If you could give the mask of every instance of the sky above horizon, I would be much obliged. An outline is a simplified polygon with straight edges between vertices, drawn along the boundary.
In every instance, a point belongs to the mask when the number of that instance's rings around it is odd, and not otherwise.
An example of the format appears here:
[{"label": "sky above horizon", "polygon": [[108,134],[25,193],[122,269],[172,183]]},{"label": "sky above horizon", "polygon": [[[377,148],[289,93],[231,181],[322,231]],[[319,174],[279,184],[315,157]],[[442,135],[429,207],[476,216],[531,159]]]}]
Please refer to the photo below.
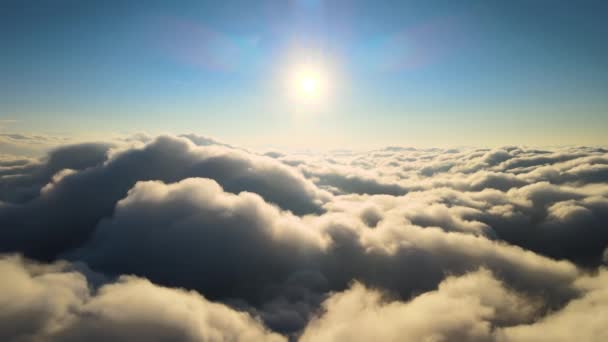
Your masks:
[{"label": "sky above horizon", "polygon": [[[61,1],[2,1],[0,11],[0,132],[62,135],[99,138],[106,134],[159,133],[197,133],[248,146],[338,147],[501,145],[608,145],[608,43],[607,3],[603,1],[334,1],[313,0],[269,1],[188,1],[177,4],[167,1]],[[321,99],[313,104],[293,98],[291,77],[302,64],[312,68],[326,82]]]}]

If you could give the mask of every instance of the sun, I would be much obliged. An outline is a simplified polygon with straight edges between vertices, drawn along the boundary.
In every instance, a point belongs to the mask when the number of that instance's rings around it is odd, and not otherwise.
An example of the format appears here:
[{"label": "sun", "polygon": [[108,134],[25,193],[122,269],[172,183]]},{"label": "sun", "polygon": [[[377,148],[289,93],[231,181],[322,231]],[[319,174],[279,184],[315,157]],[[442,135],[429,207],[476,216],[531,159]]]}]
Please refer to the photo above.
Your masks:
[{"label": "sun", "polygon": [[293,72],[291,86],[294,97],[300,102],[313,103],[320,101],[327,95],[327,77],[321,68],[307,67],[304,67],[297,69]]},{"label": "sun", "polygon": [[312,97],[318,94],[319,88],[319,82],[317,78],[312,75],[303,75],[299,81],[299,84],[300,90],[303,94],[307,96]]}]

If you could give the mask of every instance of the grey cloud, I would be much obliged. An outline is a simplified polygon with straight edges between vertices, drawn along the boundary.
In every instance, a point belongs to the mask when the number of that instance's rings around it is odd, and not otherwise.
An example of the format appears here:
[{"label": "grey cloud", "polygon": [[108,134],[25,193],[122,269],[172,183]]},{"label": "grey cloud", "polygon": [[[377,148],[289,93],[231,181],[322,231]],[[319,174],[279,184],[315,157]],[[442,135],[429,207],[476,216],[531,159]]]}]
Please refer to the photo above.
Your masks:
[{"label": "grey cloud", "polygon": [[407,193],[408,189],[404,188],[397,184],[390,184],[379,181],[372,178],[367,178],[350,175],[346,176],[338,173],[327,173],[323,174],[316,174],[316,183],[320,186],[330,186],[339,189],[340,192],[348,193],[369,194],[386,194],[398,196]]},{"label": "grey cloud", "polygon": [[511,159],[504,162],[500,165],[503,169],[515,169],[529,167],[533,166],[535,167],[543,165],[552,164],[556,163],[574,159],[584,156],[585,154],[578,152],[560,152],[549,154],[534,152],[529,156],[524,156],[517,158]]},{"label": "grey cloud", "polygon": [[280,158],[286,156],[282,153],[277,151],[269,151],[265,153],[264,154],[264,155],[272,158]]},{"label": "grey cloud", "polygon": [[[320,212],[322,203],[329,198],[328,194],[318,188],[296,171],[272,159],[218,146],[195,146],[187,139],[165,136],[158,138],[141,148],[131,148],[113,153],[111,159],[104,163],[78,172],[64,173],[47,185],[41,195],[26,203],[0,208],[0,224],[3,228],[0,232],[0,251],[21,251],[31,256],[49,259],[63,251],[79,246],[87,239],[100,219],[111,215],[116,204],[138,180],[158,180],[173,182],[192,177],[202,176],[215,179],[228,191],[239,192],[243,190],[254,191],[270,201],[299,214]],[[48,168],[49,163],[42,168]]]},{"label": "grey cloud", "polygon": [[207,146],[216,145],[220,146],[231,147],[230,145],[222,143],[217,140],[211,138],[190,133],[191,134],[183,134],[178,137],[182,137],[187,139],[193,142],[195,145],[200,146]]},{"label": "grey cloud", "polygon": [[[95,268],[106,272],[139,274],[165,284],[196,288],[213,297],[224,296],[228,293],[245,297],[250,291],[259,296],[264,289],[256,289],[257,286],[283,281],[283,277],[295,271],[313,267],[315,260],[322,252],[328,242],[319,232],[308,228],[299,218],[266,203],[258,195],[244,192],[237,195],[227,193],[213,180],[191,178],[178,183],[166,185],[159,182],[141,182],[129,191],[129,195],[118,203],[113,217],[101,223],[90,242],[81,249],[71,254],[72,259],[83,260]],[[142,236],[146,236],[145,241],[140,241]]]},{"label": "grey cloud", "polygon": [[0,200],[13,203],[23,203],[38,197],[43,186],[50,182],[53,176],[58,172],[65,169],[80,170],[100,165],[106,160],[110,145],[101,143],[87,143],[63,146],[50,151],[47,157],[40,161],[21,161],[8,166],[0,170]]}]

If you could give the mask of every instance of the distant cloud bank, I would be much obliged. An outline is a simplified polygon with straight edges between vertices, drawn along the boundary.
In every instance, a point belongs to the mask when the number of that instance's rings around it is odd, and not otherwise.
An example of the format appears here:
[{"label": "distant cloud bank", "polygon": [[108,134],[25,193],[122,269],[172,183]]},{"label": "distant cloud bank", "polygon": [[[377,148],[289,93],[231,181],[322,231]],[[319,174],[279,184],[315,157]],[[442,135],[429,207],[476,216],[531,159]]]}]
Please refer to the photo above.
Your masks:
[{"label": "distant cloud bank", "polygon": [[[42,158],[0,155],[0,288],[0,339],[10,341],[78,341],[82,340],[211,341],[607,341],[608,303],[608,149],[576,146],[543,150],[514,146],[491,149],[421,149],[394,147],[366,152],[339,151],[323,153],[256,152],[238,148],[193,134],[178,136],[138,136],[120,141],[59,145]],[[41,138],[2,134],[0,142]]]}]

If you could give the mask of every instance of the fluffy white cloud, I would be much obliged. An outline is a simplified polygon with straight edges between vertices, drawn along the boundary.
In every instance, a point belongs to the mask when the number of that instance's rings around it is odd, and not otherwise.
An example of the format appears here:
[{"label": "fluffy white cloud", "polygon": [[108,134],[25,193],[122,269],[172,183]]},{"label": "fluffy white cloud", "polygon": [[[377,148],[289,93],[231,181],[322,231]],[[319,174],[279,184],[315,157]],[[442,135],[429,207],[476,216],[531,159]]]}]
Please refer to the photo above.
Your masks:
[{"label": "fluffy white cloud", "polygon": [[[0,156],[0,252],[15,252],[46,261],[67,257],[73,264],[38,265],[20,262],[26,273],[11,272],[11,279],[35,278],[34,272],[53,274],[52,279],[72,277],[57,288],[57,302],[47,300],[43,291],[7,297],[5,305],[26,310],[5,320],[3,331],[32,331],[63,339],[108,339],[105,322],[84,319],[99,315],[92,304],[105,294],[95,289],[101,280],[79,266],[83,262],[108,278],[130,273],[140,278],[124,277],[101,288],[120,288],[123,294],[135,288],[177,301],[172,295],[196,297],[194,293],[164,288],[150,283],[198,291],[206,297],[260,318],[268,328],[295,340],[304,330],[303,339],[381,336],[402,340],[405,333],[417,340],[532,340],[541,330],[556,329],[555,339],[569,335],[558,328],[589,317],[578,313],[592,312],[605,288],[601,283],[608,244],[608,150],[582,147],[541,150],[518,147],[490,149],[418,149],[393,147],[369,152],[335,151],[324,153],[257,153],[194,135],[153,137],[140,135],[116,144],[83,144],[60,147],[41,160]],[[202,340],[208,335],[170,335],[187,328],[180,319],[158,335],[179,340]],[[143,324],[136,311],[125,310],[126,329],[145,339],[147,332],[135,329]],[[344,327],[350,314],[361,332]],[[90,314],[72,319],[74,305]],[[63,335],[53,335],[44,329],[59,326]],[[454,306],[470,309],[448,315]],[[599,272],[599,276],[585,275],[589,270]],[[260,322],[252,322],[267,336]],[[586,329],[593,332],[596,326],[590,322]],[[420,318],[435,315],[436,321]]]},{"label": "fluffy white cloud", "polygon": [[608,307],[608,289],[606,285],[608,271],[602,269],[599,275],[582,277],[575,283],[582,293],[580,298],[573,300],[560,310],[541,316],[538,299],[512,290],[486,270],[481,270],[458,277],[448,277],[439,285],[437,290],[424,293],[406,302],[395,300],[378,290],[370,289],[359,283],[343,292],[333,294],[322,305],[322,313],[310,321],[299,341],[367,341],[371,340],[392,341],[486,341],[509,342],[555,341],[605,341],[608,337],[605,327],[608,322],[608,317],[604,314]]},{"label": "fluffy white cloud", "polygon": [[[379,204],[374,208],[384,216],[371,228],[356,208],[330,209],[325,215],[299,217],[271,205],[255,194],[244,192],[237,195],[224,191],[214,180],[194,178],[171,184],[154,181],[140,182],[117,204],[113,217],[100,223],[90,241],[77,250],[66,255],[73,260],[83,260],[96,269],[111,274],[133,273],[163,284],[197,289],[214,299],[229,300],[239,299],[273,321],[272,328],[283,329],[304,324],[326,291],[344,289],[353,278],[393,291],[403,297],[434,288],[447,273],[462,274],[479,267],[485,267],[500,275],[511,286],[542,296],[548,308],[558,306],[576,295],[572,285],[579,272],[572,263],[555,261],[507,244],[491,240],[480,234],[471,234],[468,230],[485,228],[462,221],[448,222],[454,225],[464,225],[464,230],[435,228],[431,225],[446,225],[444,217],[450,217],[448,209],[442,207],[439,214],[432,208],[422,219],[416,216],[417,210],[399,202],[404,199],[388,197],[386,201],[397,201],[392,206]],[[411,221],[437,218],[427,227]]]},{"label": "fluffy white cloud", "polygon": [[408,302],[392,301],[379,291],[370,289],[357,282],[345,292],[334,294],[323,303],[323,313],[311,321],[302,335],[301,341],[368,341],[372,340],[391,341],[491,341],[494,325],[515,324],[530,321],[537,311],[534,301],[507,289],[485,269],[459,277],[449,277],[440,284],[437,290],[421,294]]},{"label": "fluffy white cloud", "polygon": [[0,338],[4,341],[131,341],[135,340],[162,341],[285,341],[284,337],[269,332],[257,321],[246,313],[236,311],[220,304],[210,302],[197,293],[157,286],[144,279],[126,275],[91,292],[84,275],[65,262],[47,265],[33,263],[16,256],[1,256],[0,261],[0,273],[4,276],[0,286]]},{"label": "fluffy white cloud", "polygon": [[[45,264],[29,261],[15,255],[1,255],[0,270],[5,280],[0,284],[0,338],[5,341],[128,341],[135,340],[158,341],[286,341],[287,337],[271,332],[260,321],[248,314],[208,300],[196,292],[158,286],[145,279],[133,276],[121,276],[115,280],[102,279],[99,285],[92,280],[100,276],[83,265],[64,262]],[[601,269],[597,275],[581,275],[574,284],[581,294],[560,309],[543,316],[543,303],[541,298],[513,290],[488,270],[483,268],[460,276],[447,276],[435,290],[417,295],[406,301],[400,300],[389,293],[355,282],[342,292],[333,293],[323,301],[321,307],[295,341],[367,341],[374,339],[385,341],[486,341],[509,342],[540,341],[602,341],[606,339],[605,329],[608,319],[603,313],[608,309],[607,270]]]},{"label": "fluffy white cloud", "polygon": [[113,217],[101,223],[88,244],[70,254],[70,258],[86,261],[97,268],[108,272],[141,274],[163,282],[201,289],[212,295],[243,294],[279,280],[297,270],[310,268],[331,242],[317,230],[309,228],[299,217],[267,203],[257,194],[243,192],[237,195],[226,192],[212,179],[190,178],[177,183],[167,184],[157,181],[139,182],[129,192],[128,196],[118,202]]},{"label": "fluffy white cloud", "polygon": [[608,341],[608,332],[605,328],[608,324],[608,286],[608,270],[602,268],[597,276],[588,276],[580,278],[576,284],[584,294],[579,298],[571,301],[563,308],[544,317],[533,323],[504,328],[497,332],[498,342],[538,342],[553,341],[557,342],[576,341]]}]

